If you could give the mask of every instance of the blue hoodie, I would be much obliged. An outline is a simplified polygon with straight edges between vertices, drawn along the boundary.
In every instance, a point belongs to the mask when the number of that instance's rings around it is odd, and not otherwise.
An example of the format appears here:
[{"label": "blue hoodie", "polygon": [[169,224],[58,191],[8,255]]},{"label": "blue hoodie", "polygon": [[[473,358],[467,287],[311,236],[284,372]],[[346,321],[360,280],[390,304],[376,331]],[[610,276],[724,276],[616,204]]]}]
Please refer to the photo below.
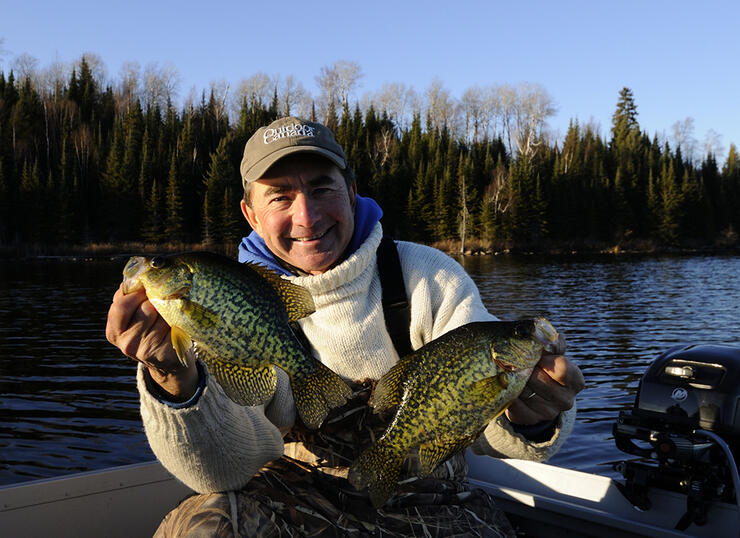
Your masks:
[{"label": "blue hoodie", "polygon": [[[373,199],[357,195],[354,216],[354,232],[345,254],[345,258],[355,252],[366,240],[383,214],[382,209]],[[256,263],[267,267],[284,275],[291,275],[291,272],[281,265],[264,241],[256,232],[252,231],[249,236],[243,238],[239,246],[238,260],[243,263],[248,262]]]}]

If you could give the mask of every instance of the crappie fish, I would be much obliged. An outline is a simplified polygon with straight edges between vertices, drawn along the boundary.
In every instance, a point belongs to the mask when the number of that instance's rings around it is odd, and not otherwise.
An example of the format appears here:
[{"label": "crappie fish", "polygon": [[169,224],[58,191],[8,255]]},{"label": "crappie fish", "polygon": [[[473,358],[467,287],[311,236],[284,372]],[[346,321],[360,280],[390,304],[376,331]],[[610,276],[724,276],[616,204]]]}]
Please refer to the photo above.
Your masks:
[{"label": "crappie fish", "polygon": [[397,408],[391,421],[381,437],[358,457],[350,468],[348,479],[357,490],[369,488],[370,499],[375,507],[382,506],[395,491],[403,462],[410,450],[418,447],[421,475],[426,476],[456,452],[472,444],[488,423],[502,413],[521,392],[545,349],[553,352],[560,336],[544,317],[510,322],[500,321],[470,323],[453,330],[403,358],[379,380],[372,397],[374,412],[381,413]]},{"label": "crappie fish", "polygon": [[187,364],[186,353],[194,343],[197,355],[232,400],[243,405],[258,405],[268,400],[276,390],[277,378],[273,365],[282,369],[289,375],[297,412],[307,428],[318,428],[331,408],[342,405],[351,394],[349,387],[340,377],[308,353],[294,335],[288,323],[309,315],[314,311],[314,303],[309,292],[261,266],[246,264],[209,252],[196,252],[176,255],[130,258],[124,268],[123,293],[128,293],[143,286],[150,302],[170,326],[173,346],[181,362]]}]

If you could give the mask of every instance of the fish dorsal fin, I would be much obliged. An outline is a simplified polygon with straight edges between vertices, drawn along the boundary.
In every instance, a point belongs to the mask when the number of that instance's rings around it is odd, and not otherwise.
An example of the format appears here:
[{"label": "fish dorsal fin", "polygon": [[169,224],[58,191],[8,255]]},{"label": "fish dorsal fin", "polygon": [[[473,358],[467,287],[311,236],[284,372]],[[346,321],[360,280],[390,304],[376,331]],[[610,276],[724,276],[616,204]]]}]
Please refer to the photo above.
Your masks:
[{"label": "fish dorsal fin", "polygon": [[376,385],[372,397],[372,403],[375,413],[384,413],[397,406],[400,405],[403,395],[403,383],[407,376],[406,374],[405,361],[401,360],[383,375]]},{"label": "fish dorsal fin", "polygon": [[192,346],[192,340],[188,334],[184,330],[177,326],[173,325],[171,328],[171,338],[174,350],[183,366],[188,366],[187,357],[187,352]]},{"label": "fish dorsal fin", "polygon": [[289,321],[295,321],[308,316],[315,311],[315,307],[313,299],[310,293],[307,289],[302,287],[282,278],[275,272],[263,266],[247,262],[246,265],[269,283],[279,296],[288,314]]}]

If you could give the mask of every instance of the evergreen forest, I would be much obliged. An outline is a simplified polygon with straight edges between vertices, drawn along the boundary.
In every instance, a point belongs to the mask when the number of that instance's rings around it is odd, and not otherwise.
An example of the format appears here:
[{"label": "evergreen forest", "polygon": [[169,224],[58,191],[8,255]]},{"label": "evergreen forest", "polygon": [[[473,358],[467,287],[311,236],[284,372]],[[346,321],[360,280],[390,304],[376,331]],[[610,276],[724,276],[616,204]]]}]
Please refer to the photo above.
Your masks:
[{"label": "evergreen forest", "polygon": [[[323,122],[333,130],[356,174],[359,194],[375,198],[384,210],[383,227],[399,239],[477,244],[496,249],[604,248],[627,244],[652,248],[736,245],[740,219],[740,156],[734,144],[721,164],[711,152],[698,159],[643,131],[638,122],[637,104],[630,88],[615,89],[615,111],[607,135],[572,120],[563,139],[553,144],[542,131],[544,117],[529,116],[517,131],[502,128],[478,132],[469,122],[466,129],[452,128],[431,109],[415,111],[405,123],[382,103],[352,104],[346,96],[312,104],[308,119]],[[100,85],[83,56],[69,78],[43,89],[29,77],[16,77],[13,71],[0,73],[0,245],[81,245],[135,241],[156,244],[234,244],[250,231],[238,208],[242,192],[239,170],[244,144],[255,129],[290,111],[287,97],[274,87],[271,98],[245,97],[230,118],[216,92],[203,92],[200,101],[178,108],[171,101],[147,103]]]}]

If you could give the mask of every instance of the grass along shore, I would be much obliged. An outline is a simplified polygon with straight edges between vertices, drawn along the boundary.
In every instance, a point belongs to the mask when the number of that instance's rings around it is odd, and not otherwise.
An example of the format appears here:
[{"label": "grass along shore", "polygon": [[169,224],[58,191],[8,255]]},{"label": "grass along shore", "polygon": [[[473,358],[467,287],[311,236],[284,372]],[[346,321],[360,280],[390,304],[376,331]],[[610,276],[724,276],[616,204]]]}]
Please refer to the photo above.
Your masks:
[{"label": "grass along shore", "polygon": [[[626,240],[616,244],[610,244],[593,241],[569,241],[559,242],[543,241],[539,243],[512,245],[507,243],[474,239],[467,240],[462,251],[460,240],[447,240],[428,243],[432,246],[451,255],[490,255],[523,254],[556,255],[601,254],[661,254],[665,253],[686,254],[740,254],[740,240],[735,232],[729,232],[710,244],[702,244],[694,242],[686,242],[675,245],[661,245],[649,240]],[[239,244],[175,243],[120,242],[116,243],[64,244],[30,244],[0,245],[0,259],[57,258],[81,258],[85,259],[122,258],[139,254],[150,254],[208,250],[236,258]]]}]

